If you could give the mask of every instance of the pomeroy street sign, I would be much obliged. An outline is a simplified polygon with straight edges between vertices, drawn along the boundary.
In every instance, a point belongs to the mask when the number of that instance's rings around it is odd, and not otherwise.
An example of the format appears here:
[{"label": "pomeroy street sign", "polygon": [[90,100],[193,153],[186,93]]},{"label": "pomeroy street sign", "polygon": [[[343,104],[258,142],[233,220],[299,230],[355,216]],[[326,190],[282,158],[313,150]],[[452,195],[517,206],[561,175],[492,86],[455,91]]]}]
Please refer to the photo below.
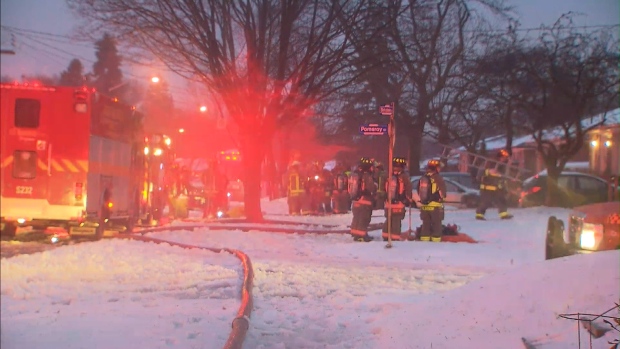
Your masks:
[{"label": "pomeroy street sign", "polygon": [[386,125],[372,124],[368,124],[364,125],[360,125],[360,134],[367,135],[382,135],[386,134],[388,130],[388,126]]}]

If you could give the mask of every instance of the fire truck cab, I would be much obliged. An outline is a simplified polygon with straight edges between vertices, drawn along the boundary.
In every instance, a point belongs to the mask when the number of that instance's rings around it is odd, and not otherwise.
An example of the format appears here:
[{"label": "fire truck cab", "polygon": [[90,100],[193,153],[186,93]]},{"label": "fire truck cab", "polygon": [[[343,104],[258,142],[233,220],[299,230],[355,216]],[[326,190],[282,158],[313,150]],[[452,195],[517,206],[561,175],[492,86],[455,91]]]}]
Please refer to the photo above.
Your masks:
[{"label": "fire truck cab", "polygon": [[117,99],[105,96],[87,87],[56,87],[21,84],[0,84],[1,96],[0,111],[1,121],[0,148],[1,180],[0,209],[3,235],[14,235],[24,228],[45,229],[52,227],[60,227],[71,234],[93,234],[101,238],[105,229],[115,227],[119,230],[131,228],[135,213],[134,204],[140,193],[135,178],[135,155],[144,150],[136,148],[136,144],[141,144],[141,117],[133,107],[121,104]]}]

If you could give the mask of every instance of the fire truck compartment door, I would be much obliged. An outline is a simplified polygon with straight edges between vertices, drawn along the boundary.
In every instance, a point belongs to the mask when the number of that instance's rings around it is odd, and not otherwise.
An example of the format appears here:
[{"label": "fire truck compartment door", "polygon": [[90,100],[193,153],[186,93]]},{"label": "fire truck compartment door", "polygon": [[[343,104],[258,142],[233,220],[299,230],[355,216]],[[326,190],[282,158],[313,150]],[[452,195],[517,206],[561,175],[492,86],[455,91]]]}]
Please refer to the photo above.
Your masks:
[{"label": "fire truck compartment door", "polygon": [[48,201],[49,192],[48,159],[49,144],[50,110],[55,94],[55,90],[11,88],[3,90],[1,99],[2,121],[1,130],[2,146],[2,190],[0,202],[0,209],[3,218],[14,219],[24,218],[29,219],[54,218],[54,214],[50,210],[50,205]]},{"label": "fire truck compartment door", "polygon": [[[38,91],[20,90],[14,90],[2,97],[2,112],[11,117],[2,120],[2,148],[2,178],[2,198],[29,199],[47,199],[49,188],[48,164],[49,142],[49,118],[45,116],[50,106],[53,92],[42,93]],[[37,206],[34,200],[30,205]]]},{"label": "fire truck compartment door", "polygon": [[130,144],[119,141],[93,135],[90,137],[89,154],[89,167],[87,191],[89,193],[87,199],[86,208],[87,212],[98,212],[104,203],[103,196],[104,191],[108,190],[110,194],[110,199],[112,203],[112,217],[127,215],[131,202],[130,175],[132,156],[132,148]]}]

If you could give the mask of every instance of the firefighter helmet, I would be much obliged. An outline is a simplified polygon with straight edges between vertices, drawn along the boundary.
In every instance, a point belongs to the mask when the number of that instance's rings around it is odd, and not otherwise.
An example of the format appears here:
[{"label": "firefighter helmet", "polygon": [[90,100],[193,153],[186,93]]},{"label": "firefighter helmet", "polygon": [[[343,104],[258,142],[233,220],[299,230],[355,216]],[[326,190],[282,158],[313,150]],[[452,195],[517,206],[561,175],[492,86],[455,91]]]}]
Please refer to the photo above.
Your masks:
[{"label": "firefighter helmet", "polygon": [[439,160],[437,159],[430,159],[427,163],[427,169],[432,170],[438,170],[441,166],[441,164]]},{"label": "firefighter helmet", "polygon": [[395,167],[399,167],[403,168],[406,167],[406,159],[402,157],[394,157],[392,163],[393,166]]},{"label": "firefighter helmet", "polygon": [[369,169],[372,167],[373,163],[373,162],[370,158],[364,157],[362,157],[359,162],[359,167],[363,169]]},{"label": "firefighter helmet", "polygon": [[366,157],[362,157],[360,160],[360,165],[372,165],[373,163],[374,162],[370,159]]}]

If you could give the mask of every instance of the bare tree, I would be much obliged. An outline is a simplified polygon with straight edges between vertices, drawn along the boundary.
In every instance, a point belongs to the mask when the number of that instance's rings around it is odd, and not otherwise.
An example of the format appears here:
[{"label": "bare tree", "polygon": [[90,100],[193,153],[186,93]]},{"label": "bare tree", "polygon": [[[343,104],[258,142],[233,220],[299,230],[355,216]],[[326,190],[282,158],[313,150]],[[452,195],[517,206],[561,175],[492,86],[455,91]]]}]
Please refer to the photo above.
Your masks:
[{"label": "bare tree", "polygon": [[[591,119],[590,117],[607,111],[616,106],[619,98],[620,77],[618,67],[617,39],[603,31],[579,31],[573,23],[571,17],[564,15],[551,27],[543,28],[536,43],[520,50],[516,59],[518,63],[515,84],[519,89],[517,107],[525,117],[520,125],[522,131],[532,135],[536,142],[537,150],[542,157],[547,168],[550,188],[555,188],[554,184],[566,164],[584,145],[587,132],[606,122],[606,118]],[[550,195],[546,204],[552,204],[551,200],[559,196]]]},{"label": "bare tree", "polygon": [[492,33],[484,39],[484,52],[476,57],[471,57],[472,61],[466,68],[466,81],[464,94],[475,101],[462,115],[473,114],[477,115],[476,126],[484,125],[486,129],[479,133],[479,128],[471,129],[477,134],[486,137],[504,134],[506,141],[505,148],[512,153],[512,143],[517,127],[517,109],[514,101],[518,99],[518,90],[512,85],[517,73],[516,69],[517,51],[522,46],[522,39],[518,37],[516,29],[519,23],[512,23],[505,33]]},{"label": "bare tree", "polygon": [[475,1],[459,0],[417,1],[413,2],[396,0],[389,2],[389,13],[397,18],[388,34],[394,45],[394,54],[397,58],[407,83],[406,90],[407,97],[401,100],[398,111],[408,110],[412,115],[399,124],[399,128],[408,135],[410,168],[411,173],[419,172],[422,138],[429,120],[440,117],[446,103],[450,102],[451,98],[446,98],[445,91],[450,88],[450,83],[459,77],[459,65],[466,50],[470,25],[480,26],[479,12],[472,10],[473,4],[481,11],[504,14],[511,10],[500,1],[487,0]]},{"label": "bare tree", "polygon": [[261,165],[268,145],[277,129],[287,126],[303,115],[306,109],[351,82],[354,77],[349,72],[348,60],[351,55],[349,35],[341,21],[353,24],[366,14],[358,10],[366,1],[292,0],[163,0],[143,1],[121,0],[67,0],[71,8],[92,24],[105,27],[115,33],[118,38],[139,49],[136,54],[147,52],[154,54],[170,69],[187,78],[200,80],[223,101],[226,114],[236,125],[239,131],[240,150],[243,154],[246,216],[251,220],[261,220],[260,197]]}]

